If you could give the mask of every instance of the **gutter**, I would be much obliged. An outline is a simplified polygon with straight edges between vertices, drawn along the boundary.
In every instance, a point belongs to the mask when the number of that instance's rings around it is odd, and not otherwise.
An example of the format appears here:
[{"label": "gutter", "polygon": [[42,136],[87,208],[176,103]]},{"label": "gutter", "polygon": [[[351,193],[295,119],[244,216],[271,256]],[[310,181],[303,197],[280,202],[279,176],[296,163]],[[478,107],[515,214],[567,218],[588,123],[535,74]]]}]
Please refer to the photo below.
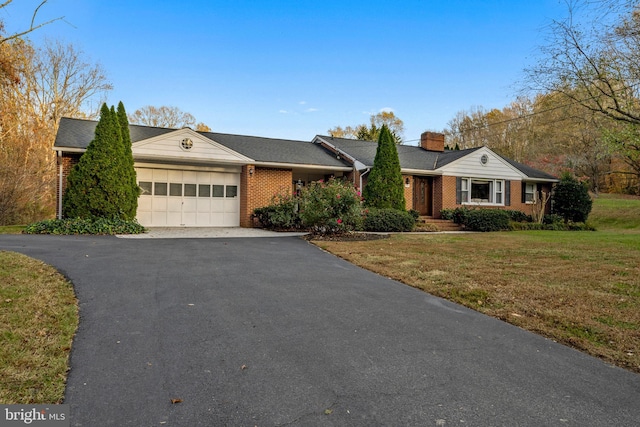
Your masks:
[{"label": "gutter", "polygon": [[364,175],[368,174],[371,170],[371,168],[367,168],[365,172],[360,174],[360,183],[359,190],[362,194],[363,188],[363,179]]}]

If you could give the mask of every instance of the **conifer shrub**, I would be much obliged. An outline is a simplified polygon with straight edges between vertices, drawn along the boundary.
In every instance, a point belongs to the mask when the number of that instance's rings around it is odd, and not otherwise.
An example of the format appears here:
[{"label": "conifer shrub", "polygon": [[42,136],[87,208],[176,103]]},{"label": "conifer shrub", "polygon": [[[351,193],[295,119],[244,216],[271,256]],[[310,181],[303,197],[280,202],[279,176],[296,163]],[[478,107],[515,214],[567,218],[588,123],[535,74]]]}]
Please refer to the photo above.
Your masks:
[{"label": "conifer shrub", "polygon": [[[70,172],[67,181],[67,188],[63,197],[63,215],[67,218],[76,218],[95,219],[99,218],[131,220],[135,219],[135,209],[137,205],[137,190],[133,190],[132,176],[133,160],[129,160],[123,143],[121,126],[114,108],[109,108],[103,103],[100,119],[96,126],[94,138],[89,145],[79,161]],[[135,194],[136,199],[135,206],[132,200]]]},{"label": "conifer shrub", "polygon": [[364,202],[367,207],[382,209],[396,209],[404,211],[406,207],[404,195],[404,185],[396,145],[392,135],[387,126],[383,125],[379,136],[377,149],[373,167],[369,173],[367,183],[363,191]]}]

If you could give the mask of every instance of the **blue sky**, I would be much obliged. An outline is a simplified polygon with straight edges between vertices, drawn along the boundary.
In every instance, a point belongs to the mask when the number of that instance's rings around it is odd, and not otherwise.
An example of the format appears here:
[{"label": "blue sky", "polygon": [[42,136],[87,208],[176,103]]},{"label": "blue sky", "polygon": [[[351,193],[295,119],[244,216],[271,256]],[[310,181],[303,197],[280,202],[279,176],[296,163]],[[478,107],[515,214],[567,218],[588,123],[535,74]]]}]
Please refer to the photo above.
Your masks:
[{"label": "blue sky", "polygon": [[[30,37],[36,45],[44,38],[58,38],[83,50],[89,59],[102,65],[115,89],[108,94],[108,104],[117,104],[121,99],[129,112],[146,105],[179,107],[218,132],[307,140],[333,127],[366,123],[370,115],[389,108],[405,122],[405,140],[414,141],[426,130],[442,130],[457,112],[476,106],[500,109],[515,99],[524,68],[534,63],[537,47],[545,42],[544,31],[551,19],[561,19],[567,12],[562,0],[492,0],[400,1],[227,1],[49,0],[39,14],[38,22],[60,16],[65,18],[33,33]],[[0,12],[9,31],[27,27],[39,0],[16,0]]]}]

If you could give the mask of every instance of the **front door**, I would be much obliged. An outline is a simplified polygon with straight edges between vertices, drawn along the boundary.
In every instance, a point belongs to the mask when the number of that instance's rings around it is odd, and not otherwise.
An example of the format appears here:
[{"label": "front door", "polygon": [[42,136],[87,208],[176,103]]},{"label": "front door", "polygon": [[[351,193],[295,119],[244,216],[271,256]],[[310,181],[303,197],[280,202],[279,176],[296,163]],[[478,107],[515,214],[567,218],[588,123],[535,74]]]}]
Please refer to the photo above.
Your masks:
[{"label": "front door", "polygon": [[422,215],[431,216],[432,214],[432,177],[420,177],[414,176],[413,207],[416,210]]}]

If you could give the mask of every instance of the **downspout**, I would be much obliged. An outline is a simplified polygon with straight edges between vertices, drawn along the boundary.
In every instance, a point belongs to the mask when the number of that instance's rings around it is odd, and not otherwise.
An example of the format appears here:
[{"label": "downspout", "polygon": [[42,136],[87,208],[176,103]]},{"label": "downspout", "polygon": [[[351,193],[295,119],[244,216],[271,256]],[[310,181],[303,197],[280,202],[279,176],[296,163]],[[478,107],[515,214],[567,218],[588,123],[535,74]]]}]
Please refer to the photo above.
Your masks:
[{"label": "downspout", "polygon": [[365,172],[361,174],[360,175],[360,184],[359,189],[362,195],[363,187],[363,179],[364,175],[368,174],[371,170],[371,168],[367,168]]},{"label": "downspout", "polygon": [[58,178],[59,179],[58,186],[58,219],[62,219],[62,203],[63,191],[62,187],[63,181],[63,165],[60,156],[61,155],[60,151],[57,152],[58,158],[59,167]]}]

